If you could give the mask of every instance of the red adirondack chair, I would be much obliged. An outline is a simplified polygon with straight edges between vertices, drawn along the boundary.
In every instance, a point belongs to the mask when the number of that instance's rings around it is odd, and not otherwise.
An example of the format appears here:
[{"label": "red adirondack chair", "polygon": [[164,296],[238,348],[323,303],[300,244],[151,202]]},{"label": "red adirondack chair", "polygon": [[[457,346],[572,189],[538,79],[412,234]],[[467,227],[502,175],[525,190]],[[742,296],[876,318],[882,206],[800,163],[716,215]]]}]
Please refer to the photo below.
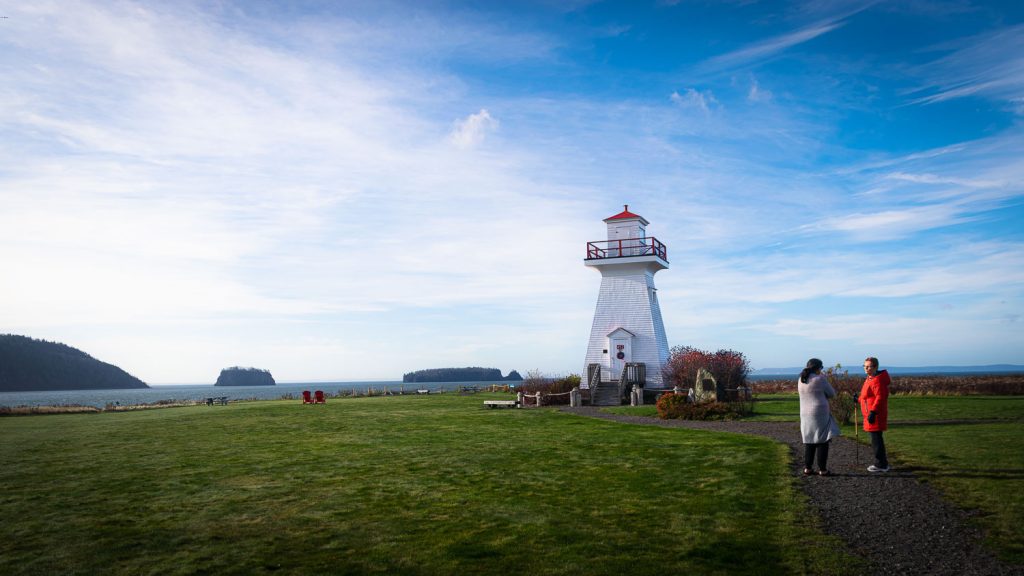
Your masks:
[{"label": "red adirondack chair", "polygon": [[323,391],[319,390],[315,390],[315,403],[326,403],[325,397]]},{"label": "red adirondack chair", "polygon": [[303,400],[302,403],[305,404],[310,404],[314,403],[313,399],[311,397],[311,392],[307,390],[303,390],[302,393]]}]

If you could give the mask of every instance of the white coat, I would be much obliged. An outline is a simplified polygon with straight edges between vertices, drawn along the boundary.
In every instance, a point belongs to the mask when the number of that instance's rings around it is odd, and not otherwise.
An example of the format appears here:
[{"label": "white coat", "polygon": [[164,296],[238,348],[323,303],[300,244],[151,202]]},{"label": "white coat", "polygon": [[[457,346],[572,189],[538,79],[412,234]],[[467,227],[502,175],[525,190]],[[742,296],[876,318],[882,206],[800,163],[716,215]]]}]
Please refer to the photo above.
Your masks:
[{"label": "white coat", "polygon": [[803,444],[819,444],[827,442],[832,438],[840,435],[840,429],[830,412],[828,399],[836,395],[835,391],[828,382],[824,374],[809,375],[807,383],[799,382],[798,387],[800,407],[800,425]]}]

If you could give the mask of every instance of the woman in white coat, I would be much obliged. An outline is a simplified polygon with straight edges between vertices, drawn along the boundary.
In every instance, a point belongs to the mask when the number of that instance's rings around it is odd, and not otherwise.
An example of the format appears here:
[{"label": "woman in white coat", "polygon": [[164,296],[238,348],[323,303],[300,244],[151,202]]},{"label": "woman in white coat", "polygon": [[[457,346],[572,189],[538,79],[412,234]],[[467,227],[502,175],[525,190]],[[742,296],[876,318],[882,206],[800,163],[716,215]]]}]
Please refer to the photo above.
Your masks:
[{"label": "woman in white coat", "polygon": [[827,465],[829,443],[832,438],[840,435],[840,430],[830,412],[828,399],[834,397],[836,393],[822,372],[823,364],[820,359],[812,358],[807,363],[799,378],[798,387],[800,406],[800,419],[802,440],[805,446],[805,467],[803,471],[805,475],[814,474],[813,465],[816,456],[818,465],[818,473],[821,477],[830,475]]}]

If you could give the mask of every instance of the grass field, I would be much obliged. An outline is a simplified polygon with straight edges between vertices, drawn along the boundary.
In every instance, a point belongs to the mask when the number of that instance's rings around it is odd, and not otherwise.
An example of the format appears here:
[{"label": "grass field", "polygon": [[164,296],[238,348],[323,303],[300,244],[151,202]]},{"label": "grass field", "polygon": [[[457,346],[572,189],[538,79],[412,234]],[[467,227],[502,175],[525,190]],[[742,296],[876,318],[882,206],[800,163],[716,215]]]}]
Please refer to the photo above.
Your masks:
[{"label": "grass field", "polygon": [[563,414],[552,410],[486,410],[480,401],[502,395],[353,398],[310,407],[290,400],[119,413],[0,418],[0,574],[390,573],[417,574],[660,574],[690,571],[705,574],[856,573],[857,563],[835,551],[842,546],[820,534],[789,472],[787,448],[764,439],[619,424]]},{"label": "grass field", "polygon": [[[1024,458],[1024,396],[902,396],[890,396],[890,429],[885,435],[888,452],[894,466],[913,469],[922,481],[930,482],[961,507],[979,512],[976,521],[990,535],[986,543],[1002,557],[1013,562],[1024,563]],[[755,405],[755,414],[748,420],[761,421],[799,421],[799,401],[796,394],[760,395]],[[611,408],[615,412],[657,416],[654,406]],[[849,437],[855,436],[853,426],[846,426],[842,432]],[[869,436],[861,430],[859,440],[869,444]]]}]

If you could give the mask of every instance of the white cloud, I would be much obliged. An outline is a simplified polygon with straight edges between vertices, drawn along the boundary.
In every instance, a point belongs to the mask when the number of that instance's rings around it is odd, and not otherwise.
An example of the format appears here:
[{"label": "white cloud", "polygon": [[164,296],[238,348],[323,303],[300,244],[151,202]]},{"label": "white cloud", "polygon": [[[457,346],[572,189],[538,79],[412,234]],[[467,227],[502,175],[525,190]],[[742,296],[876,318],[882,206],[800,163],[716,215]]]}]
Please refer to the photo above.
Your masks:
[{"label": "white cloud", "polygon": [[931,205],[933,206],[906,207],[895,210],[888,210],[870,213],[853,213],[840,218],[821,222],[809,227],[826,230],[834,230],[847,233],[862,241],[886,241],[906,237],[922,231],[966,222],[970,219],[954,206],[946,205]]},{"label": "white cloud", "polygon": [[681,95],[677,90],[670,95],[670,100],[674,103],[684,108],[695,108],[701,110],[703,113],[708,114],[712,106],[717,106],[719,103],[710,90],[700,91],[687,87]]},{"label": "white cloud", "polygon": [[714,70],[720,70],[733,68],[761,61],[772,57],[790,48],[810,41],[842,26],[843,22],[839,20],[828,20],[813,24],[789,33],[772,37],[753,44],[712,58],[705,63],[704,67]]},{"label": "white cloud", "polygon": [[[0,148],[0,260],[18,273],[0,277],[0,315],[5,329],[69,343],[127,367],[150,382],[207,380],[224,366],[274,360],[278,379],[391,377],[436,362],[493,361],[504,369],[579,370],[599,279],[582,265],[584,241],[603,238],[603,219],[626,203],[652,221],[649,232],[668,244],[673,268],[657,276],[663,313],[675,333],[729,346],[804,303],[838,300],[858,317],[866,299],[1005,296],[1016,310],[1022,248],[1011,240],[986,246],[957,226],[992,217],[1020,197],[1024,163],[1017,134],[897,156],[859,154],[826,143],[835,128],[829,118],[777,106],[722,106],[710,88],[685,88],[656,103],[565,93],[528,97],[481,96],[444,61],[451,56],[519,60],[551,57],[559,41],[528,33],[511,33],[465,14],[451,22],[427,14],[415,25],[402,15],[378,13],[377,18],[249,20],[196,6],[38,2],[17,7],[19,25],[0,41],[0,60],[10,80],[0,92],[0,127],[9,146]],[[842,25],[836,20],[733,54],[733,63],[763,59]],[[736,95],[762,101],[771,95],[752,76],[749,89],[736,84]],[[819,170],[821,155],[842,160]]]},{"label": "white cloud", "polygon": [[479,112],[472,114],[465,118],[456,121],[449,135],[450,141],[457,147],[463,149],[474,148],[482,144],[488,134],[497,130],[499,126],[499,121],[491,116],[487,109],[481,109]]},{"label": "white cloud", "polygon": [[747,96],[748,101],[755,102],[767,102],[772,100],[773,96],[772,92],[761,88],[756,78],[752,78],[749,90]]},{"label": "white cloud", "polygon": [[1006,186],[1008,184],[1003,181],[979,179],[972,179],[937,175],[933,174],[917,174],[901,172],[893,172],[885,175],[886,178],[916,183],[929,184],[949,184],[972,188],[989,188]]},{"label": "white cloud", "polygon": [[925,85],[915,90],[915,94],[925,94],[912,99],[912,103],[931,104],[975,95],[1006,101],[1014,111],[1019,113],[1021,100],[1024,96],[1024,25],[1017,25],[991,31],[965,40],[949,54],[917,68],[914,72],[924,78]]}]

